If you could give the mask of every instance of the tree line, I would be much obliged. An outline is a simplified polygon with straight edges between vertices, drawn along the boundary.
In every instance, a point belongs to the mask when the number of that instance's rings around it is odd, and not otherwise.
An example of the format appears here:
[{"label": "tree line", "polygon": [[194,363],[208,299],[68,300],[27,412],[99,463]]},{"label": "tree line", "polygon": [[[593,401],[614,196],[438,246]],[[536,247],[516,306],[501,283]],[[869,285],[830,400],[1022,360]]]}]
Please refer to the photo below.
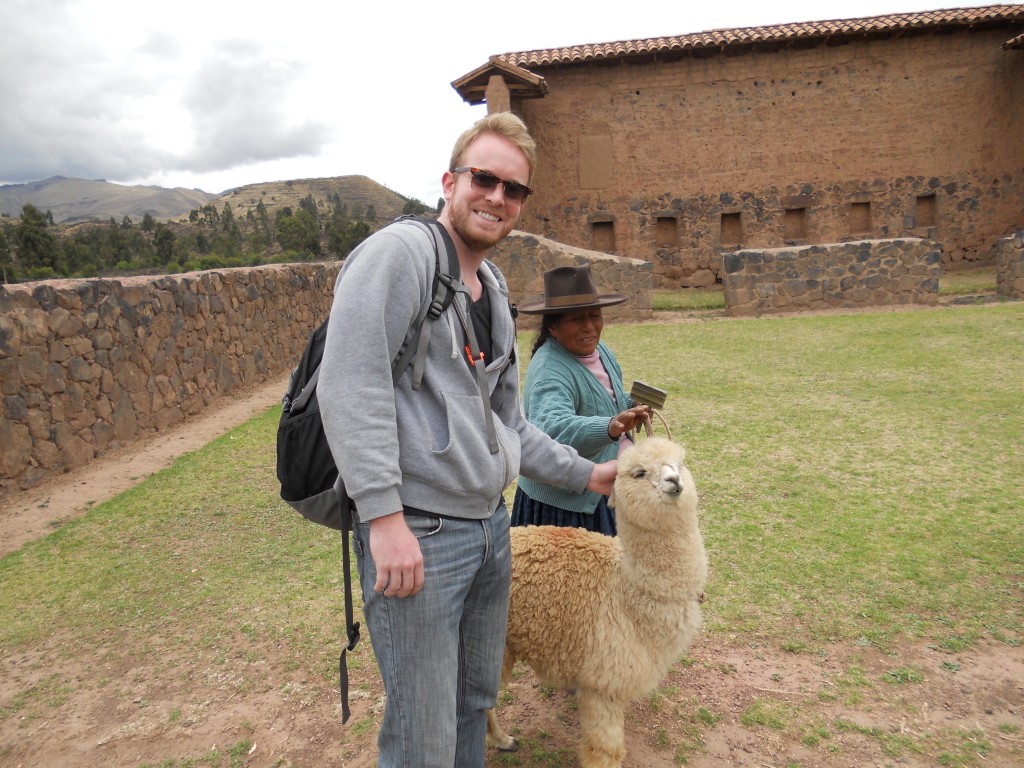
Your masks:
[{"label": "tree line", "polygon": [[[385,222],[379,222],[372,204],[359,211],[351,211],[335,192],[328,195],[328,204],[322,211],[311,194],[299,200],[298,209],[283,205],[271,216],[262,200],[241,217],[227,201],[219,208],[212,203],[190,211],[187,222],[158,222],[148,213],[137,223],[125,215],[119,223],[113,216],[107,223],[93,222],[72,226],[55,226],[50,211],[44,213],[32,204],[24,204],[20,219],[0,218],[0,280],[5,283],[61,278],[75,278],[136,274],[163,274],[209,269],[346,257],[367,236]],[[419,200],[408,199],[402,213],[425,214],[431,210]]]}]

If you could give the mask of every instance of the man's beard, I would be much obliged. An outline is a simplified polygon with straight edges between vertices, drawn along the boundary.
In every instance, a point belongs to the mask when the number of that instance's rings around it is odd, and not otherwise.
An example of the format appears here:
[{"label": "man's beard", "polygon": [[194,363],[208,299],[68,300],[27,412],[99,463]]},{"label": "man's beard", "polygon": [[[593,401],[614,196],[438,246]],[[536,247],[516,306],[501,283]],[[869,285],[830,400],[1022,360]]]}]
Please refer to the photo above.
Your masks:
[{"label": "man's beard", "polygon": [[500,233],[490,234],[479,234],[471,227],[471,220],[476,214],[467,208],[463,211],[451,211],[449,218],[453,228],[462,241],[473,250],[484,251],[488,250],[496,245],[504,239],[512,229],[512,225],[508,225],[506,221]]}]

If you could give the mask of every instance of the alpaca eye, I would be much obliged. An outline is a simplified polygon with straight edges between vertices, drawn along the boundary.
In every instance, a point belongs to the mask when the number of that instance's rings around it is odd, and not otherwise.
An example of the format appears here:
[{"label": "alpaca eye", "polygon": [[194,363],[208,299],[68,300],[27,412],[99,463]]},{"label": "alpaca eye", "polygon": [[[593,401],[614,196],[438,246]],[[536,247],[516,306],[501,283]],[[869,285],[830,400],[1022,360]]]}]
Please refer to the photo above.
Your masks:
[{"label": "alpaca eye", "polygon": [[637,479],[644,478],[647,473],[645,469],[640,468],[633,470],[632,476]]}]

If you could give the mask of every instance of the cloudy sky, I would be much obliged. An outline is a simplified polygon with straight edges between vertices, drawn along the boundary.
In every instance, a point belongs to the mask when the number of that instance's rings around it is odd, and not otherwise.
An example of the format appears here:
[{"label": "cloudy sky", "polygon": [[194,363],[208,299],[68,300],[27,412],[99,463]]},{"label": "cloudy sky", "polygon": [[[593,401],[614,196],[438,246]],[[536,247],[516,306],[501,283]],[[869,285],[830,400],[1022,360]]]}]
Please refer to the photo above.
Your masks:
[{"label": "cloudy sky", "polygon": [[486,110],[466,105],[449,84],[496,54],[579,44],[675,35],[706,30],[990,4],[949,0],[800,0],[709,2],[519,0],[498,4],[452,0],[330,1],[231,0],[0,0],[0,184],[34,181],[57,175],[125,183],[196,188],[215,193],[244,183],[362,173],[400,193],[433,205],[440,195],[440,180],[455,136]]}]

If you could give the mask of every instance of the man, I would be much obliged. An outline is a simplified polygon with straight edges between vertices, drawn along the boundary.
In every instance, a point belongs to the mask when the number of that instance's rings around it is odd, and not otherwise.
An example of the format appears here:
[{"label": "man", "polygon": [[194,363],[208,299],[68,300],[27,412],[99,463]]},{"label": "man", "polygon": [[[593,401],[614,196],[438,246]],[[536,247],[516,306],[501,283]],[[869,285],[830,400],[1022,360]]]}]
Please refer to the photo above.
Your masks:
[{"label": "man", "polygon": [[[527,197],[535,159],[535,145],[522,121],[507,112],[483,118],[458,138],[442,181],[445,206],[439,220],[450,235],[458,255],[462,284],[453,304],[433,325],[420,388],[413,391],[408,373],[393,385],[389,366],[430,287],[433,268],[433,244],[420,228],[396,223],[373,235],[351,254],[337,283],[318,387],[325,432],[355,508],[354,543],[368,629],[385,687],[386,704],[378,742],[378,766],[385,768],[483,768],[487,712],[496,702],[507,617],[510,573],[509,516],[500,493],[519,473],[576,491],[611,492],[616,463],[592,464],[525,421],[520,407],[514,326],[503,276],[484,256],[513,229]],[[478,341],[484,360],[470,364]],[[486,378],[476,369],[485,363]]]}]

